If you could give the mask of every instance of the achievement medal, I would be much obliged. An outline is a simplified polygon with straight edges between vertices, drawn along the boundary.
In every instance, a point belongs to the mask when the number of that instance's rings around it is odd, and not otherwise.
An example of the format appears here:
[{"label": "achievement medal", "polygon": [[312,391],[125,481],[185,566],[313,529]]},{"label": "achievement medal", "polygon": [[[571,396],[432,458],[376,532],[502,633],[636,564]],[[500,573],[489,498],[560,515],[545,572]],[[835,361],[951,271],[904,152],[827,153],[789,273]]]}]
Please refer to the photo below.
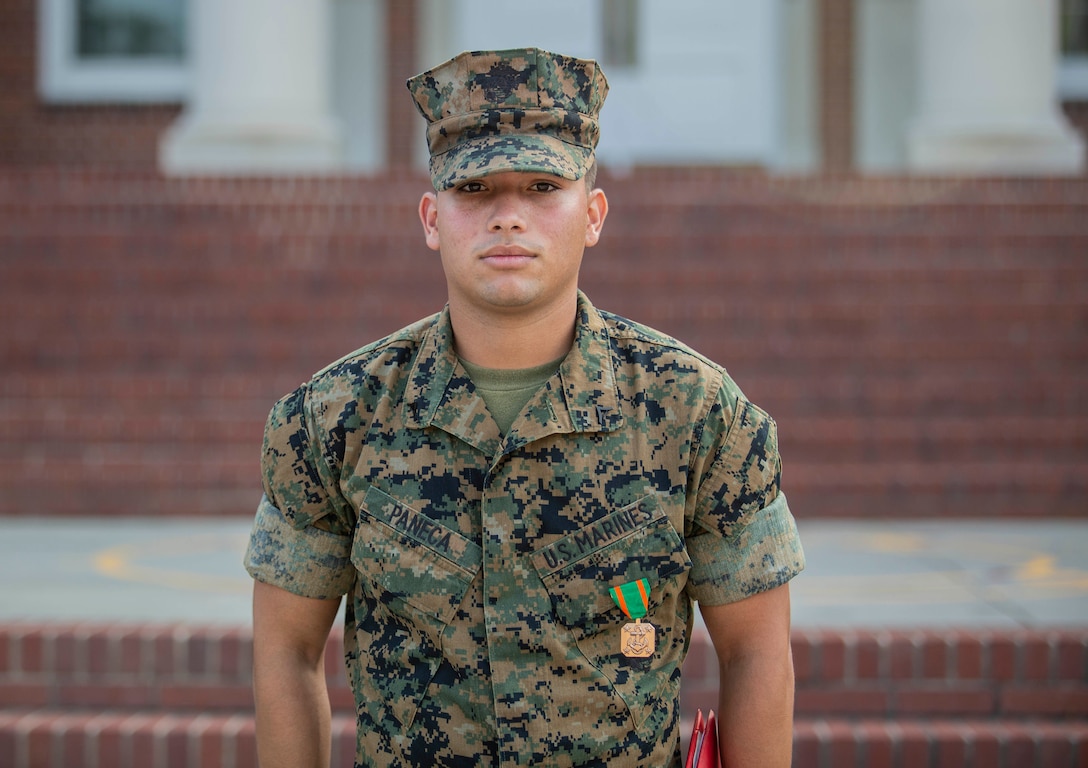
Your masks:
[{"label": "achievement medal", "polygon": [[648,579],[640,579],[610,588],[610,595],[616,604],[628,618],[634,619],[634,623],[628,623],[622,628],[620,649],[624,656],[631,658],[647,658],[655,653],[656,633],[654,626],[648,622],[644,623],[640,620],[647,615],[650,587]]}]

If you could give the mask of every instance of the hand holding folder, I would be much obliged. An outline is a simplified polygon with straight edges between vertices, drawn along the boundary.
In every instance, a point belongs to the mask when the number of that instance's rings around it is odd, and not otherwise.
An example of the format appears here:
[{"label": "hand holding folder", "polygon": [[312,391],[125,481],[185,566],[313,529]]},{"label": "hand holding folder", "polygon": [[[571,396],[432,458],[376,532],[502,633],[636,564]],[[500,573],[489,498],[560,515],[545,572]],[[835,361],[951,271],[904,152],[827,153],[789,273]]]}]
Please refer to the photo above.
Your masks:
[{"label": "hand holding folder", "polygon": [[685,768],[720,768],[720,762],[717,727],[714,712],[710,711],[706,720],[704,722],[702,710],[698,710],[690,742]]}]

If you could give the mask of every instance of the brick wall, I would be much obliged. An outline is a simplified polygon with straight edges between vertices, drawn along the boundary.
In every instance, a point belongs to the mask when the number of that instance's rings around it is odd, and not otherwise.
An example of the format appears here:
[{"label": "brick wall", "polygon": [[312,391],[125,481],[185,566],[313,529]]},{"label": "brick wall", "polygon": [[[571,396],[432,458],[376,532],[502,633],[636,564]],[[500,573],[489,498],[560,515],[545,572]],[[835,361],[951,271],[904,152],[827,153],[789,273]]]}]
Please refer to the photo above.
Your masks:
[{"label": "brick wall", "polygon": [[[1083,631],[991,631],[968,634],[956,631],[857,632],[795,631],[793,645],[797,678],[795,768],[971,766],[1078,766],[1088,759],[1088,638]],[[251,692],[251,642],[246,630],[196,626],[11,624],[0,628],[0,764],[14,768],[61,765],[67,768],[230,768],[255,765]],[[329,688],[334,711],[334,766],[350,765],[354,741],[353,703],[342,666],[342,645],[333,636],[325,653]],[[713,652],[704,636],[697,633],[684,672],[682,707],[686,730],[696,708],[716,708]]]},{"label": "brick wall", "polygon": [[855,53],[855,0],[821,0],[817,3],[818,45],[818,122],[820,154],[824,171],[832,173],[848,172],[853,168],[855,111],[854,106],[855,83],[853,73]]},{"label": "brick wall", "polygon": [[157,147],[159,138],[179,112],[178,105],[120,106],[60,106],[44,104],[37,96],[37,2],[33,0],[5,0],[0,7],[0,169],[34,167],[46,165],[124,169],[154,169],[157,164]]},{"label": "brick wall", "polygon": [[[582,283],[598,305],[658,326],[727,365],[747,393],[780,422],[786,487],[800,516],[1081,516],[1088,475],[1088,358],[1084,350],[1088,267],[1088,181],[779,179],[690,169],[603,177],[613,205],[602,244],[587,252]],[[328,362],[441,306],[445,291],[436,255],[424,247],[414,209],[425,179],[164,180],[152,174],[36,170],[0,176],[0,361],[0,514],[251,514],[258,493],[257,458],[263,421],[271,402]]]}]

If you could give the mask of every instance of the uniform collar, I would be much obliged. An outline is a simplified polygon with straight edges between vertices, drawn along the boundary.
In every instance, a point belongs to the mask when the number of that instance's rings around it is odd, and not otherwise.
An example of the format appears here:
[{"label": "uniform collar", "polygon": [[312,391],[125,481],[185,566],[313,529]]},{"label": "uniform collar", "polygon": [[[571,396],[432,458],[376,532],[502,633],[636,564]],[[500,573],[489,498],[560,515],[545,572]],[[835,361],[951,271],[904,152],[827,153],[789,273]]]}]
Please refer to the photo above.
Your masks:
[{"label": "uniform collar", "polygon": [[[607,325],[586,296],[579,291],[574,344],[556,373],[533,398],[515,423],[502,446],[504,452],[554,433],[611,431],[620,428],[623,422],[616,385],[616,376]],[[411,428],[438,427],[480,448],[490,455],[496,455],[500,446],[497,429],[455,353],[448,305],[424,332],[405,392],[405,425]]]}]

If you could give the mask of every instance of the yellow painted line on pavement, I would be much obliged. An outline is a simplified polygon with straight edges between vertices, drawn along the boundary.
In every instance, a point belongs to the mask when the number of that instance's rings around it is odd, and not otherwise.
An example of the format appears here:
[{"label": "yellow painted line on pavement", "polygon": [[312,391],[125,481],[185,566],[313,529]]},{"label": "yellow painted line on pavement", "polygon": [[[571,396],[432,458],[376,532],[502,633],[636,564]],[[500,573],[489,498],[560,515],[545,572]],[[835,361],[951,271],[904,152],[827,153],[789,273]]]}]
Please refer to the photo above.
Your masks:
[{"label": "yellow painted line on pavement", "polygon": [[[250,590],[251,582],[241,565],[241,556],[245,543],[244,537],[239,545],[237,538],[226,542],[222,537],[202,536],[190,536],[163,540],[126,544],[99,551],[92,556],[93,569],[99,574],[119,580],[183,590],[219,593],[244,593]],[[154,563],[166,559],[223,551],[237,552],[239,576],[232,576],[211,574],[189,569],[165,567]]]},{"label": "yellow painted line on pavement", "polygon": [[926,551],[927,541],[924,537],[915,534],[895,533],[881,533],[867,537],[867,545],[875,551],[889,553],[910,553]]},{"label": "yellow painted line on pavement", "polygon": [[1012,598],[1025,601],[1064,598],[1088,598],[1088,572],[1067,569],[1055,571],[1051,577],[1034,581],[1011,580],[993,583],[972,580],[963,571],[952,571],[899,574],[871,574],[843,576],[821,576],[804,573],[790,586],[796,598],[808,605],[907,605],[973,603],[981,599]]},{"label": "yellow painted line on pavement", "polygon": [[1055,562],[1055,558],[1047,555],[1041,555],[1032,558],[1020,565],[1016,570],[1016,577],[1021,580],[1032,581],[1036,581],[1052,577],[1056,573]]}]

